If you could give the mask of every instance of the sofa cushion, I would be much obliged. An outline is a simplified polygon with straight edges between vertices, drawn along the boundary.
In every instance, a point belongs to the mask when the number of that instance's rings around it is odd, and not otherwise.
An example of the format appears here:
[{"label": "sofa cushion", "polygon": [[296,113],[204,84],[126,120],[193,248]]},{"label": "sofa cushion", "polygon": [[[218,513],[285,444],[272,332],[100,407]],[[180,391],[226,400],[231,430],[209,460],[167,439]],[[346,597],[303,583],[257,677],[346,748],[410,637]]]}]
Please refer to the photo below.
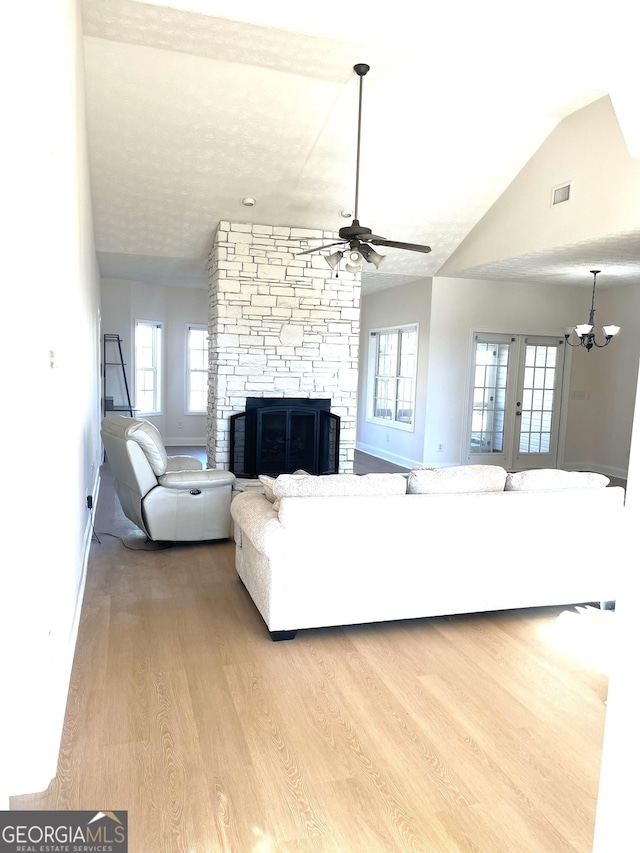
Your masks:
[{"label": "sofa cushion", "polygon": [[505,491],[525,491],[580,488],[597,488],[606,487],[611,480],[604,475],[593,472],[585,472],[569,471],[558,469],[532,469],[525,471],[507,474]]},{"label": "sofa cushion", "polygon": [[469,465],[440,468],[434,468],[414,469],[410,471],[408,479],[407,490],[408,494],[453,494],[504,491],[507,474],[506,469],[499,466],[489,465]]},{"label": "sofa cushion", "polygon": [[286,497],[318,497],[339,495],[344,496],[378,496],[406,494],[406,480],[403,474],[387,473],[374,473],[363,475],[350,474],[314,475],[282,474],[274,481],[273,492],[276,500]]}]

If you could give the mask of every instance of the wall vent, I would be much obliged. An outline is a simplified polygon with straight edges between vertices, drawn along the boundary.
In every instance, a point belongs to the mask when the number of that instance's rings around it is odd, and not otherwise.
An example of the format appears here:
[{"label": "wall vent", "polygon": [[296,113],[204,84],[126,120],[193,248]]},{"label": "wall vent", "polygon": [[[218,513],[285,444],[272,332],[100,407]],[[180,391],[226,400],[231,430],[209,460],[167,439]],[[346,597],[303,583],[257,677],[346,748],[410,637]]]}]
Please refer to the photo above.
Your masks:
[{"label": "wall vent", "polygon": [[567,183],[552,189],[552,206],[560,204],[569,201],[570,197],[571,184]]}]

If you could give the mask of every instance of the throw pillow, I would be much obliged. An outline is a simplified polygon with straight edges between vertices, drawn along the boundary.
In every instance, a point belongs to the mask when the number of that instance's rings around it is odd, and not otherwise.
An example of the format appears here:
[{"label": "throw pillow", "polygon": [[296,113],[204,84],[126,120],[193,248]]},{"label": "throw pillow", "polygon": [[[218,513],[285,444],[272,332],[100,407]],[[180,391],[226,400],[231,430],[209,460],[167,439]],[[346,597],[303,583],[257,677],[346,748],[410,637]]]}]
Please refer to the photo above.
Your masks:
[{"label": "throw pillow", "polygon": [[455,494],[504,491],[507,474],[506,469],[499,466],[487,465],[469,465],[443,468],[436,468],[414,469],[410,471],[408,479],[407,490],[408,494]]},{"label": "throw pillow", "polygon": [[314,497],[339,495],[344,496],[378,496],[406,494],[406,480],[402,474],[388,473],[362,475],[351,474],[313,475],[280,475],[273,484],[273,490],[276,500],[286,497]]},{"label": "throw pillow", "polygon": [[259,475],[258,478],[264,489],[264,494],[267,499],[273,504],[275,500],[275,496],[273,490],[273,486],[275,482],[275,478],[267,475]]},{"label": "throw pillow", "polygon": [[586,472],[568,471],[560,469],[532,469],[526,471],[511,473],[507,475],[505,490],[510,491],[526,491],[583,488],[597,488],[606,487],[611,480],[604,475],[593,472]]}]

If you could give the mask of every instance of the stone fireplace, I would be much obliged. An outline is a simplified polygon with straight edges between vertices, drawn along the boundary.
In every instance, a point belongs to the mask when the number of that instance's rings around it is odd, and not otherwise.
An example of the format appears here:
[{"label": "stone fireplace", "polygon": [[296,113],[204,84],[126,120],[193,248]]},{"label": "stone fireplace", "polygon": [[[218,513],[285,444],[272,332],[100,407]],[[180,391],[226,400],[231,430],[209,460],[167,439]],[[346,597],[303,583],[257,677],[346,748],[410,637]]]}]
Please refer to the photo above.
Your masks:
[{"label": "stone fireplace", "polygon": [[298,255],[310,246],[309,237],[329,241],[336,235],[288,227],[220,222],[209,259],[209,333],[210,339],[207,465],[226,470],[230,465],[230,417],[245,410],[248,397],[330,399],[330,410],[341,419],[338,469],[342,474],[353,471],[356,424],[360,303],[360,276],[330,269],[320,254]]}]

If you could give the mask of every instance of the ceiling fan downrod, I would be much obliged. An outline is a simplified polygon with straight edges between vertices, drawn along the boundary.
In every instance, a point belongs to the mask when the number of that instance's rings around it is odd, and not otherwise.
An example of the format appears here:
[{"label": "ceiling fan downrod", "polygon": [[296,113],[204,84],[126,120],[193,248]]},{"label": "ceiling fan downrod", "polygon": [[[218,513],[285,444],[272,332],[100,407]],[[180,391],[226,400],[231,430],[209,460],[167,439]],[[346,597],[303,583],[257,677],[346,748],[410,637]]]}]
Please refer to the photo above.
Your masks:
[{"label": "ceiling fan downrod", "polygon": [[360,160],[362,111],[363,85],[363,77],[367,74],[370,69],[369,64],[359,63],[354,66],[354,70],[359,77],[359,97],[358,114],[357,137],[356,164],[355,199],[354,210],[354,220],[358,221],[359,184]]},{"label": "ceiling fan downrod", "polygon": [[[357,136],[355,190],[354,218],[351,224],[338,229],[338,241],[318,246],[314,246],[298,253],[302,255],[309,254],[333,247],[348,244],[351,251],[356,252],[369,263],[373,263],[377,268],[384,256],[378,254],[374,251],[373,246],[383,246],[424,253],[432,251],[429,246],[391,240],[374,234],[370,228],[361,225],[358,218],[359,196],[360,159],[362,124],[363,77],[369,72],[370,66],[364,63],[358,63],[352,67],[359,78],[359,94]],[[344,255],[347,250],[343,249],[328,257],[330,266],[334,269],[338,260],[337,256]]]}]

